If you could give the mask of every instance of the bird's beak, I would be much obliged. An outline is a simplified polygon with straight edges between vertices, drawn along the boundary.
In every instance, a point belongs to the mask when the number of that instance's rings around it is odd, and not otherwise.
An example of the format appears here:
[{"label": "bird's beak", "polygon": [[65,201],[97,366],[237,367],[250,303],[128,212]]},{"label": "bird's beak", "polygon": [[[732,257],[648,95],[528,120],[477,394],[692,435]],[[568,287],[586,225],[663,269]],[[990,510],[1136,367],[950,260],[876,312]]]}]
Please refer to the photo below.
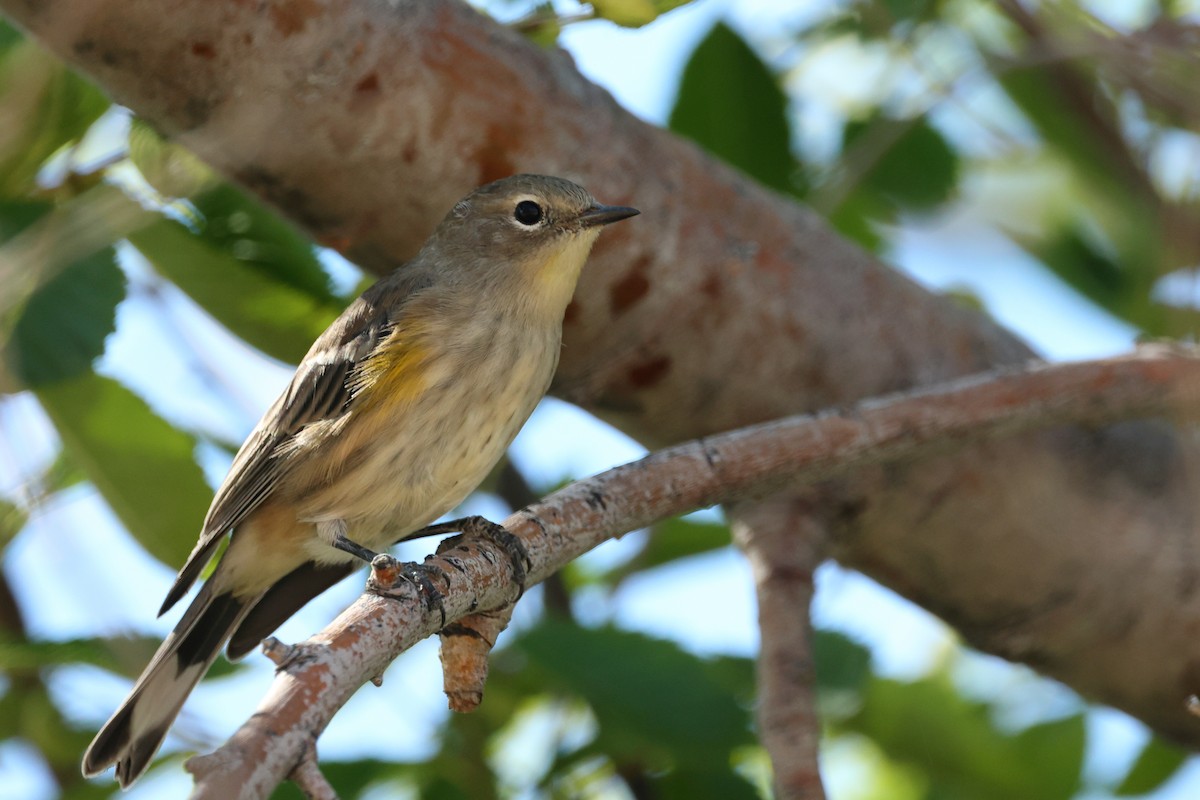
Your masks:
[{"label": "bird's beak", "polygon": [[580,214],[579,221],[582,227],[602,226],[640,214],[639,210],[631,207],[600,205],[598,204],[587,209]]}]

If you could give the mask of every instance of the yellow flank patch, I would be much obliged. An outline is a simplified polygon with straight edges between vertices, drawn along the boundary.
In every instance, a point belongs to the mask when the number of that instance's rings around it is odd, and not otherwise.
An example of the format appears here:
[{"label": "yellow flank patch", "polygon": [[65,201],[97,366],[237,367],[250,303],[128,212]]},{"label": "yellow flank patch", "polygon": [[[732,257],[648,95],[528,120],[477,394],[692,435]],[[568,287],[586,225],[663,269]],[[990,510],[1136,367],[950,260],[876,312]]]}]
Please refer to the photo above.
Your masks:
[{"label": "yellow flank patch", "polygon": [[408,328],[398,328],[371,354],[359,368],[352,390],[356,394],[362,407],[382,410],[413,400],[424,392],[428,385],[428,369],[432,352],[422,344],[420,334]]}]

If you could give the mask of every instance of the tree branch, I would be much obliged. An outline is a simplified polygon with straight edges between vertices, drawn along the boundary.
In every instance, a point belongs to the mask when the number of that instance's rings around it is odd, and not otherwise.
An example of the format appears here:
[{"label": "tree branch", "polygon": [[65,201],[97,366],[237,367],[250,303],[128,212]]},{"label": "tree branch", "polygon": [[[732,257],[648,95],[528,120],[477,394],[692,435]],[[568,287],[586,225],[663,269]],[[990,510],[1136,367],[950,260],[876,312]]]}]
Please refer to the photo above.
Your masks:
[{"label": "tree branch", "polygon": [[758,661],[758,692],[756,711],[761,741],[769,754],[775,773],[775,797],[779,800],[825,800],[819,767],[819,746],[821,730],[816,707],[816,677],[810,609],[814,591],[814,573],[822,558],[826,531],[805,502],[792,497],[731,508],[733,538],[749,559],[756,586],[761,643]]},{"label": "tree branch", "polygon": [[[1193,421],[1200,416],[1200,359],[1189,351],[1148,349],[1127,358],[1051,366],[1039,365],[955,382],[942,387],[865,402],[847,410],[791,418],[713,436],[653,453],[642,459],[570,485],[510,517],[503,524],[525,544],[531,560],[527,583],[537,583],[605,540],[672,515],[776,492],[782,485],[811,484],[876,465],[969,446],[976,441],[1069,422],[1092,425],[1143,415]],[[359,686],[380,674],[399,654],[438,629],[469,614],[510,604],[514,595],[510,562],[491,542],[452,540],[451,547],[426,560],[425,567],[437,577],[442,611],[432,608],[407,581],[363,595],[321,633],[290,651],[272,687],[252,717],[215,753],[205,757],[194,798],[263,798],[296,767],[312,742]],[[1195,688],[1177,687],[1177,709],[1182,716],[1186,698]],[[801,604],[807,599],[790,588],[787,594]],[[798,544],[811,552],[814,538]],[[790,608],[781,613],[804,614],[806,609]],[[1158,604],[1175,602],[1165,595]]]}]

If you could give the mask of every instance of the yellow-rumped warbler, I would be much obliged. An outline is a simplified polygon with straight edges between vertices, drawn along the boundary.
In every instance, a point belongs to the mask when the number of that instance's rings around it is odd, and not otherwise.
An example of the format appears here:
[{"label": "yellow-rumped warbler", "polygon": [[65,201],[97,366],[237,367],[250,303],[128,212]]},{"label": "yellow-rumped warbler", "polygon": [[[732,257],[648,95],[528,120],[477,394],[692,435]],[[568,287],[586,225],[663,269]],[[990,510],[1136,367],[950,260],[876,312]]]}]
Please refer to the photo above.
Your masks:
[{"label": "yellow-rumped warbler", "polygon": [[461,502],[484,479],[547,390],[558,362],[563,317],[588,253],[602,226],[638,214],[636,209],[601,205],[581,186],[555,177],[519,175],[482,186],[457,203],[412,261],[371,286],[314,342],[289,385],[241,447],[205,519],[200,538],[159,612],[164,613],[190,589],[226,534],[233,533],[219,564],[138,680],[127,699],[95,738],[82,760],[84,775],[94,775],[115,763],[117,780],[126,787],[145,770],[187,697],[227,642],[231,659],[245,655],[305,603],[351,571],[357,562],[420,530]]}]

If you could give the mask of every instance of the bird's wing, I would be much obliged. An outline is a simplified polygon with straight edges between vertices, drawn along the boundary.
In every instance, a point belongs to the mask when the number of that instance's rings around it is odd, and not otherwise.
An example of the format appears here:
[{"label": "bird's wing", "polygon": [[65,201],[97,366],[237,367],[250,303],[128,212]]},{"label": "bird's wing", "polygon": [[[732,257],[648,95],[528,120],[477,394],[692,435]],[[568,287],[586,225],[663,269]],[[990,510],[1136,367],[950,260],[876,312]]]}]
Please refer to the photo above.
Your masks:
[{"label": "bird's wing", "polygon": [[271,494],[286,469],[286,461],[280,458],[281,449],[307,425],[342,415],[352,399],[351,386],[357,369],[395,326],[398,314],[388,312],[401,307],[404,296],[423,288],[424,282],[415,276],[407,280],[395,273],[364,292],[313,344],[284,392],[265,415],[236,454],[228,475],[218,490],[204,522],[200,538],[164,601],[160,614],[169,609],[193,584],[223,536],[238,525]]}]

